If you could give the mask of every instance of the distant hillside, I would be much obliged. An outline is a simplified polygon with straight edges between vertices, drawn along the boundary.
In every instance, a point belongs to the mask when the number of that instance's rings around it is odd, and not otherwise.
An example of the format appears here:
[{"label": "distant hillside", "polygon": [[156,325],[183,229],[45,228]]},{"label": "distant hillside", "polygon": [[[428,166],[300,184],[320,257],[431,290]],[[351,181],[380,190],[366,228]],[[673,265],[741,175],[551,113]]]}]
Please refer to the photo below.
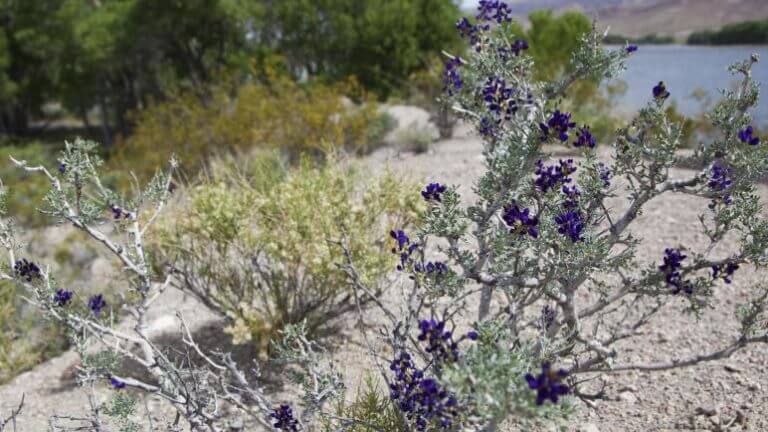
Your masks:
[{"label": "distant hillside", "polygon": [[611,33],[632,36],[641,36],[653,33],[670,35],[680,38],[684,38],[693,31],[718,28],[725,24],[739,21],[768,18],[768,0],[507,0],[519,15],[524,16],[529,12],[536,9],[549,8],[556,10],[576,9],[598,18],[602,25],[611,25]]}]

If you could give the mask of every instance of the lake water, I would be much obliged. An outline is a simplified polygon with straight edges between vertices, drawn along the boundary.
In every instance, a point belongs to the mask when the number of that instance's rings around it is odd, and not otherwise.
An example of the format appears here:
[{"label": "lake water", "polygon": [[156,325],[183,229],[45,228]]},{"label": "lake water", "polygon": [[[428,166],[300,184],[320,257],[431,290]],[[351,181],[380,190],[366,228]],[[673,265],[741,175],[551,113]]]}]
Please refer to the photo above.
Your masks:
[{"label": "lake water", "polygon": [[677,45],[641,45],[638,51],[627,62],[628,69],[619,77],[628,84],[626,93],[618,99],[620,111],[630,113],[646,105],[651,96],[651,89],[660,81],[664,81],[680,111],[687,115],[694,115],[702,111],[702,102],[690,96],[698,90],[704,90],[714,100],[719,99],[719,88],[733,88],[737,81],[727,70],[729,64],[746,59],[753,53],[757,52],[762,60],[753,67],[753,78],[760,82],[761,99],[752,114],[756,125],[768,126],[768,46],[756,46],[706,47]]}]

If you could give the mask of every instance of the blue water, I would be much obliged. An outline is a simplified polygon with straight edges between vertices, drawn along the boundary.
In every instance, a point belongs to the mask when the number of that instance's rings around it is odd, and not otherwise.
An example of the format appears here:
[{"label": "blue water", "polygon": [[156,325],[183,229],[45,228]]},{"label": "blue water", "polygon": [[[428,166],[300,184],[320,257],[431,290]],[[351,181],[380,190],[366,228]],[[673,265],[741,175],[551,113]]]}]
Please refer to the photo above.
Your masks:
[{"label": "blue water", "polygon": [[618,98],[619,107],[622,112],[631,113],[644,106],[651,97],[651,89],[659,81],[664,81],[671,96],[683,114],[691,116],[703,111],[702,101],[692,97],[692,93],[703,90],[713,101],[720,98],[719,88],[734,88],[737,81],[727,70],[729,64],[746,59],[753,53],[759,53],[761,61],[753,67],[753,78],[760,82],[761,99],[752,113],[755,125],[768,126],[768,46],[705,47],[677,45],[641,45],[639,50],[627,61],[628,70],[619,78],[628,84],[627,92]]}]

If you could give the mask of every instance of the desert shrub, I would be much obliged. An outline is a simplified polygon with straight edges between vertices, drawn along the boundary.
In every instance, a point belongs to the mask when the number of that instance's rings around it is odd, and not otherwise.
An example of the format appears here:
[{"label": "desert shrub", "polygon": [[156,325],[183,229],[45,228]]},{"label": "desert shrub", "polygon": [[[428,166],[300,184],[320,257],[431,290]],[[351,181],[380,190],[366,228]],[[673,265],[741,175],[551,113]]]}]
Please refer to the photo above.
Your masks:
[{"label": "desert shrub", "polygon": [[[12,266],[0,268],[0,278],[14,281],[67,335],[84,359],[77,381],[92,393],[86,414],[69,413],[50,419],[53,429],[80,430],[109,422],[101,415],[105,410],[120,419],[135,418],[154,430],[169,430],[134,411],[135,399],[126,389],[157,397],[176,412],[176,425],[195,431],[251,430],[258,426],[283,432],[364,429],[381,421],[408,431],[496,431],[505,425],[528,431],[535,420],[566,418],[580,403],[608,397],[589,388],[596,378],[625,371],[658,372],[724,359],[749,346],[768,343],[768,286],[758,280],[736,304],[733,321],[714,349],[699,347],[692,355],[649,363],[625,361],[623,349],[659,324],[654,318],[667,308],[693,329],[705,308],[724,308],[713,294],[741,276],[743,266],[763,271],[768,263],[768,224],[755,183],[768,172],[768,146],[753,125],[750,110],[758,102],[759,88],[750,75],[757,55],[730,67],[742,83],[714,106],[709,118],[719,135],[690,152],[680,153],[683,124],[669,117],[665,104],[672,91],[661,82],[648,91],[648,104],[611,140],[612,153],[601,160],[587,126],[578,126],[558,107],[563,93],[574,81],[616,77],[636,47],[603,50],[600,33],[593,30],[581,39],[571,58],[570,75],[545,83],[532,78],[533,60],[520,50],[521,43],[495,30],[511,22],[511,8],[502,1],[482,1],[477,19],[463,21],[458,27],[475,49],[455,70],[463,86],[450,88],[449,99],[483,139],[485,170],[466,201],[457,187],[433,182],[420,191],[427,208],[413,227],[372,217],[408,200],[392,182],[351,180],[335,165],[301,167],[267,192],[252,195],[247,178],[239,183],[205,184],[191,194],[191,218],[164,237],[189,261],[159,260],[152,267],[145,234],[170,202],[173,171],[158,173],[148,185],[125,199],[103,185],[91,142],[69,143],[60,158],[67,168],[59,173],[18,162],[20,168],[46,176],[51,186],[45,202],[48,214],[81,230],[123,263],[130,289],[108,305],[60,288],[50,269],[17,255],[17,228],[0,219],[0,241]],[[291,280],[285,300],[314,268],[324,272],[331,267],[344,273],[323,274],[333,285],[319,287],[353,299],[357,316],[352,332],[358,330],[400,421],[392,421],[377,392],[366,392],[340,412],[374,418],[349,418],[336,415],[344,390],[343,372],[327,348],[309,339],[310,320],[284,325],[272,345],[276,360],[291,366],[286,377],[298,392],[291,402],[279,401],[262,386],[260,362],[254,358],[246,375],[229,353],[199,346],[185,318],[180,317],[181,348],[168,349],[152,342],[146,327],[147,311],[169,286],[191,276],[206,283],[213,269],[225,271],[220,281],[238,289],[254,282],[241,275],[266,271],[264,282]],[[651,200],[677,193],[698,197],[699,221],[701,234],[699,244],[667,244],[650,263],[639,257],[638,217]],[[398,276],[390,283],[403,289],[389,303],[379,300],[380,278],[389,268]],[[577,158],[552,161],[544,144],[562,142],[583,153]],[[101,410],[93,395],[100,393],[97,382],[112,386],[113,409]],[[132,321],[115,330],[108,310],[120,306]],[[387,232],[391,224],[389,253],[375,232]],[[121,359],[131,359],[141,371],[119,369]],[[259,247],[235,251],[232,245],[251,242]],[[625,189],[624,206],[609,205]],[[675,170],[696,161],[701,170]],[[207,249],[184,242],[200,238]],[[389,257],[388,269],[382,267],[380,252]],[[200,287],[217,290],[220,286],[201,282]],[[182,205],[170,217],[186,212]],[[243,415],[250,423],[234,423]]]},{"label": "desert shrub", "polygon": [[[225,88],[215,90],[211,101],[203,101],[193,94],[184,93],[137,113],[134,133],[119,144],[113,163],[117,166],[127,166],[146,176],[153,174],[153,169],[174,153],[179,154],[187,170],[195,171],[204,165],[207,158],[214,154],[255,148],[268,149],[280,149],[293,159],[304,153],[321,156],[335,149],[358,153],[364,153],[376,147],[392,125],[391,121],[378,112],[377,104],[373,101],[367,101],[354,81],[331,85],[319,83],[299,84],[283,76],[273,75],[268,84],[254,82],[238,86],[233,93]],[[362,97],[363,103],[355,105],[344,95]]]},{"label": "desert shrub", "polygon": [[395,141],[397,146],[400,151],[413,152],[418,154],[428,152],[432,144],[437,138],[433,130],[427,126],[413,122],[406,128],[399,130],[395,135]]},{"label": "desert shrub", "polygon": [[317,165],[306,158],[294,169],[283,168],[275,155],[257,157],[258,162],[250,164],[244,175],[227,179],[213,175],[208,181],[189,190],[188,203],[183,203],[189,216],[165,228],[161,236],[166,258],[180,275],[180,288],[193,293],[214,310],[229,318],[228,330],[237,344],[252,343],[264,354],[270,341],[287,325],[305,322],[308,333],[315,335],[333,328],[334,319],[356,306],[344,274],[336,267],[343,257],[339,242],[343,232],[349,237],[349,251],[361,264],[361,276],[377,294],[383,290],[382,279],[387,272],[386,237],[387,227],[414,222],[420,204],[413,193],[417,188],[387,173],[375,178],[365,176],[353,166],[343,167],[332,161],[325,165]]}]

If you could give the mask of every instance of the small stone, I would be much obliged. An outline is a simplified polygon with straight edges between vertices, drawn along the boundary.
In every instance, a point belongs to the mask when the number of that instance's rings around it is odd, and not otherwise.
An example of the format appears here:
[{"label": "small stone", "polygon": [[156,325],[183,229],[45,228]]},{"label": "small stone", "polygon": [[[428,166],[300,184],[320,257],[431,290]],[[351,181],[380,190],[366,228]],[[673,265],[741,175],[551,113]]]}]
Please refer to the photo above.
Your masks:
[{"label": "small stone", "polygon": [[720,426],[720,419],[718,415],[715,415],[711,417],[709,419],[712,424],[716,426]]},{"label": "small stone", "polygon": [[703,415],[709,417],[710,417],[714,416],[718,414],[718,411],[716,407],[712,406],[700,406],[695,409],[695,413],[698,415]]},{"label": "small stone", "polygon": [[725,366],[724,364],[724,369],[728,372],[735,373],[739,373],[739,374],[743,372],[743,370],[733,365],[730,365],[726,364]]},{"label": "small stone", "polygon": [[747,388],[751,391],[759,391],[761,390],[761,386],[760,383],[753,381],[749,381],[747,384]]},{"label": "small stone", "polygon": [[598,428],[595,424],[591,423],[588,423],[581,425],[578,430],[578,432],[600,432]]},{"label": "small stone", "polygon": [[632,392],[626,391],[624,392],[619,393],[618,398],[620,400],[628,403],[633,405],[637,402],[637,398]]}]

